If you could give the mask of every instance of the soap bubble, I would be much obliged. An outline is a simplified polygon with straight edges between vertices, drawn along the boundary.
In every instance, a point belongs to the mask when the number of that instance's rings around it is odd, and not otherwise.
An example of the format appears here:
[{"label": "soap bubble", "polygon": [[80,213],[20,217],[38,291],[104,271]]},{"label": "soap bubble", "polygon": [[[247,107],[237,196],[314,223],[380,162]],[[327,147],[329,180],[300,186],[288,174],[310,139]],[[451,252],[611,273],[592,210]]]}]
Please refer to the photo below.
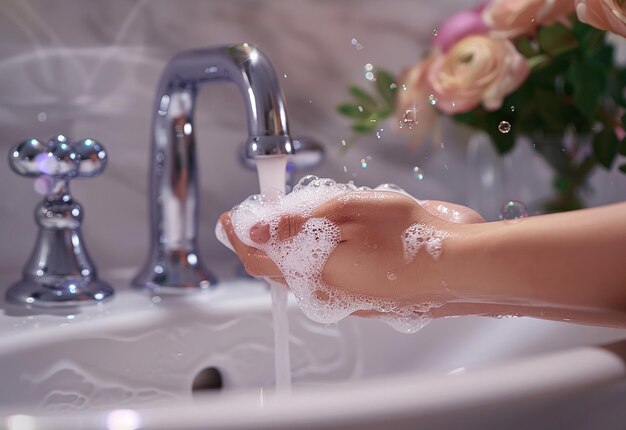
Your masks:
[{"label": "soap bubble", "polygon": [[405,125],[411,131],[418,122],[417,119],[417,110],[415,107],[411,109],[407,109],[403,115],[402,118],[399,123],[399,128],[403,128]]},{"label": "soap bubble", "polygon": [[418,181],[419,181],[423,180],[424,176],[422,171],[418,166],[414,166],[412,170],[414,178]]},{"label": "soap bubble", "polygon": [[510,132],[511,130],[511,124],[507,121],[501,121],[498,126],[498,129],[501,133],[506,134]]},{"label": "soap bubble", "polygon": [[500,212],[500,216],[499,216],[501,220],[510,220],[522,218],[527,218],[528,214],[527,208],[525,204],[519,201],[511,200],[504,204]]}]

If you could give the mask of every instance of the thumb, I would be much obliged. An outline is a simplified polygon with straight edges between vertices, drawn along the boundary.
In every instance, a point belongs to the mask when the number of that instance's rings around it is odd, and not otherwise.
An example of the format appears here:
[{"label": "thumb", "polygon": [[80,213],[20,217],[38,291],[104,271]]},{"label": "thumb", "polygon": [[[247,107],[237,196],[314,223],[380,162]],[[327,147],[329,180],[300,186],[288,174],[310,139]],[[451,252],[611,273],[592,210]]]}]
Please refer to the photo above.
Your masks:
[{"label": "thumb", "polygon": [[270,231],[271,225],[265,222],[259,222],[253,225],[250,229],[250,239],[257,244],[263,244],[268,242],[271,236],[276,237],[279,241],[283,241],[298,234],[306,221],[306,218],[299,215],[284,214],[280,218],[274,234],[273,236]]}]

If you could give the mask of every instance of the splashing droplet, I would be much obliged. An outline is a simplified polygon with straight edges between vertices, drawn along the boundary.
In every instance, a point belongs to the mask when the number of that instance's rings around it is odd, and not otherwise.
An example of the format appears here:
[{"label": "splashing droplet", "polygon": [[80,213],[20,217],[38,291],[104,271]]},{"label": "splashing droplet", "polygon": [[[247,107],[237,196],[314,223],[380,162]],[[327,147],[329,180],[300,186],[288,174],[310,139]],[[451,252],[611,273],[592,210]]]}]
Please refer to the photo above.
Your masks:
[{"label": "splashing droplet", "polygon": [[395,90],[397,89],[397,85],[396,83],[392,83],[389,85],[389,89],[391,90]]},{"label": "splashing droplet", "polygon": [[419,181],[423,180],[424,176],[422,171],[418,166],[414,166],[412,170],[414,178],[418,181]]},{"label": "splashing droplet", "polygon": [[365,159],[361,159],[360,164],[362,169],[366,169],[368,165],[367,160]]},{"label": "splashing droplet", "polygon": [[513,200],[505,203],[500,212],[500,220],[510,220],[522,218],[527,218],[528,214],[527,208],[525,204],[519,201]]},{"label": "splashing droplet", "polygon": [[514,105],[511,105],[510,108],[511,112],[514,112],[515,110],[516,109]]},{"label": "splashing droplet", "polygon": [[510,132],[511,130],[511,124],[507,121],[501,121],[498,126],[498,129],[501,133],[506,134]]},{"label": "splashing droplet", "polygon": [[431,106],[435,106],[436,105],[438,100],[437,99],[432,93],[428,98],[428,102]]},{"label": "splashing droplet", "polygon": [[341,140],[341,146],[344,147],[346,146],[346,142],[345,140]]},{"label": "splashing droplet", "polygon": [[363,107],[359,105],[358,107],[357,105],[357,108],[359,112],[363,112],[364,110],[364,108]]},{"label": "splashing droplet", "polygon": [[352,38],[351,43],[352,46],[358,51],[362,50],[363,49],[363,45],[360,43],[359,42],[356,38]]},{"label": "splashing droplet", "polygon": [[416,107],[411,109],[407,109],[403,115],[402,118],[399,123],[399,127],[402,128],[405,126],[410,130],[411,130],[415,127],[414,126],[418,124],[417,117],[417,111]]},{"label": "splashing droplet", "polygon": [[437,28],[434,28],[432,31],[433,36],[436,37],[437,37],[439,33]]},{"label": "splashing droplet", "polygon": [[284,74],[283,77],[286,78],[287,78],[287,74]]}]

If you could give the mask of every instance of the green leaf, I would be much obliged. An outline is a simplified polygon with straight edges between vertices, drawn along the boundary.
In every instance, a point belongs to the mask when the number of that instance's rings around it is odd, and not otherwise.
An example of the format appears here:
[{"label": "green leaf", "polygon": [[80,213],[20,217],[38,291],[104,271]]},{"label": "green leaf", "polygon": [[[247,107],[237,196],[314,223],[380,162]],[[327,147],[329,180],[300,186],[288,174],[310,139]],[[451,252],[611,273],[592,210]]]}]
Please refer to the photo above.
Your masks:
[{"label": "green leaf", "polygon": [[378,92],[389,107],[394,107],[396,99],[397,93],[397,84],[395,79],[393,75],[389,72],[385,70],[381,69],[376,69],[376,80],[375,82]]},{"label": "green leaf", "polygon": [[528,65],[531,70],[534,71],[538,70],[550,64],[551,60],[547,55],[537,55],[532,57],[528,58]]},{"label": "green leaf", "polygon": [[619,170],[623,173],[626,174],[626,164],[622,164],[624,165],[619,166]]},{"label": "green leaf", "polygon": [[364,134],[373,132],[376,128],[376,123],[374,122],[359,122],[354,124],[353,124],[351,128],[354,132],[358,133],[362,133]]},{"label": "green leaf", "polygon": [[377,104],[376,100],[369,94],[363,89],[357,86],[349,86],[349,91],[354,98],[357,104],[369,110],[376,110]]},{"label": "green leaf", "polygon": [[537,49],[533,45],[530,39],[526,37],[522,37],[515,40],[514,44],[518,52],[519,52],[526,57],[529,58],[537,55],[538,53]]},{"label": "green leaf", "polygon": [[557,55],[574,49],[578,47],[578,42],[572,32],[566,28],[561,24],[557,24],[549,26],[542,27],[539,32],[538,38],[541,49],[545,52],[552,55]]},{"label": "green leaf", "polygon": [[611,128],[605,128],[602,132],[594,136],[593,143],[593,150],[596,158],[600,164],[608,169],[610,169],[616,156],[618,140]]},{"label": "green leaf", "polygon": [[591,61],[581,62],[573,62],[570,66],[568,72],[568,77],[574,85],[573,92],[575,106],[588,118],[591,119],[595,116],[600,100],[606,89],[607,81],[606,70]]},{"label": "green leaf", "polygon": [[362,119],[366,118],[371,114],[362,107],[359,110],[359,105],[350,104],[345,102],[337,107],[338,112],[343,115],[350,118]]}]

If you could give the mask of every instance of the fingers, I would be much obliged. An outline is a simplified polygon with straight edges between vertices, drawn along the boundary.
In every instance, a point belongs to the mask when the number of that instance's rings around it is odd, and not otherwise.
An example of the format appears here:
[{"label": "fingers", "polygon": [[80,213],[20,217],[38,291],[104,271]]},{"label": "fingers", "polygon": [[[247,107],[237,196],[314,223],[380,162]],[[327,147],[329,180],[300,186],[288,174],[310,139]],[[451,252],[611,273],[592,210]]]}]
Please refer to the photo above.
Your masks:
[{"label": "fingers", "polygon": [[233,246],[235,251],[240,258],[247,272],[253,276],[279,277],[283,276],[280,270],[264,252],[255,248],[248,246],[239,240],[233,228],[229,213],[227,212],[220,216],[219,222],[222,224],[230,242]]},{"label": "fingers", "polygon": [[[299,215],[284,214],[280,217],[277,228],[276,237],[279,241],[283,241],[298,234],[307,219]],[[260,244],[266,243],[270,238],[270,225],[260,222],[251,227],[250,232],[250,237],[253,242]]]}]

